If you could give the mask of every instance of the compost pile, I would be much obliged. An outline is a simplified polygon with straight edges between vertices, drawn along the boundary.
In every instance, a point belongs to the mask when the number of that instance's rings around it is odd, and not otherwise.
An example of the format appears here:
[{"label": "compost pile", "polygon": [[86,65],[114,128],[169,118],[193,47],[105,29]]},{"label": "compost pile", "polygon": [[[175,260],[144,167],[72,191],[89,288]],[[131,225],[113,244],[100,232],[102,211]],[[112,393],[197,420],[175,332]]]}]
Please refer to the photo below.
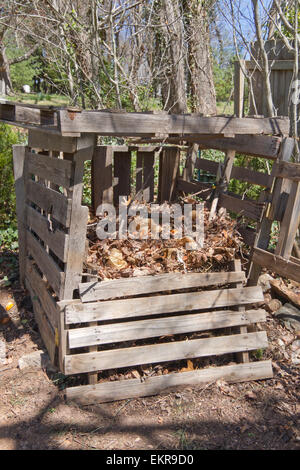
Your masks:
[{"label": "compost pile", "polygon": [[[90,222],[88,230],[89,248],[85,266],[88,272],[98,276],[101,280],[176,272],[205,272],[230,270],[230,263],[241,251],[242,240],[237,228],[236,221],[232,220],[224,211],[217,213],[213,219],[209,221],[209,210],[204,207],[204,242],[202,247],[190,237],[174,238],[176,230],[171,228],[171,238],[166,240],[161,238],[157,239],[150,239],[150,232],[151,224],[150,219],[146,220],[142,219],[140,215],[128,217],[128,224],[134,220],[141,236],[149,230],[149,239],[113,239],[109,238],[102,240],[97,239],[95,228],[98,220],[94,217]],[[195,219],[193,210],[193,230],[195,230]],[[154,227],[160,233],[163,227]],[[150,213],[150,205],[145,205]]]}]

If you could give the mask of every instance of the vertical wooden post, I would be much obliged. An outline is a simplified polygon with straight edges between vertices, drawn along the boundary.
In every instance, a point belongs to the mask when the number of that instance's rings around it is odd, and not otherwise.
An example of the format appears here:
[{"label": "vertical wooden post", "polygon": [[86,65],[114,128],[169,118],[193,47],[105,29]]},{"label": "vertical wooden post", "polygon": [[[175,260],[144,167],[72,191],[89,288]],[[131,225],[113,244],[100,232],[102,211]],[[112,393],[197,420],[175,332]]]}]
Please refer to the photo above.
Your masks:
[{"label": "vertical wooden post", "polygon": [[222,185],[221,189],[216,189],[212,202],[210,211],[209,220],[210,220],[214,217],[216,210],[219,198],[221,192],[226,191],[230,180],[233,165],[236,151],[232,150],[227,150],[223,166],[219,167],[216,181],[217,185]]},{"label": "vertical wooden post", "polygon": [[83,138],[79,138],[77,144],[78,151],[69,157],[74,163],[73,185],[69,191],[69,196],[72,200],[69,233],[69,242],[67,258],[65,266],[65,281],[63,289],[63,295],[61,300],[73,298],[73,291],[77,288],[80,281],[85,252],[86,233],[88,217],[88,207],[82,205],[84,165],[85,160],[92,159],[94,148],[95,137],[92,134],[89,139]]},{"label": "vertical wooden post", "polygon": [[[267,250],[269,244],[272,224],[275,219],[276,214],[279,203],[285,188],[285,181],[281,178],[276,178],[276,179],[273,185],[272,194],[272,201],[270,207],[266,207],[259,226],[253,248],[252,252],[255,247]],[[282,142],[278,159],[280,161],[289,161],[293,152],[294,146],[294,140],[290,138],[285,138]],[[248,286],[253,286],[257,284],[261,271],[261,266],[255,263],[251,262],[249,267],[248,276]],[[273,170],[270,174],[273,175]]]},{"label": "vertical wooden post", "polygon": [[185,181],[193,181],[194,179],[194,174],[196,161],[198,154],[199,147],[198,144],[192,144],[188,149],[187,151],[185,167],[183,171],[183,175],[182,176]]},{"label": "vertical wooden post", "polygon": [[[234,114],[238,117],[243,117],[244,97],[244,85],[245,79],[240,62],[235,60],[234,65]],[[243,59],[241,62],[245,68],[245,62]]]},{"label": "vertical wooden post", "polygon": [[158,201],[161,204],[165,201],[171,201],[174,199],[177,181],[177,178],[179,173],[180,153],[180,149],[175,147],[166,147],[165,149],[164,147],[160,156],[159,173]]},{"label": "vertical wooden post", "polygon": [[114,181],[113,194],[114,204],[117,206],[119,203],[119,196],[130,196],[131,192],[131,151],[127,152],[114,152]]},{"label": "vertical wooden post", "polygon": [[19,263],[20,283],[24,288],[25,276],[26,245],[26,212],[25,208],[26,202],[26,153],[27,147],[20,145],[13,145],[13,159],[14,173],[16,197],[16,208],[18,228],[19,257]]},{"label": "vertical wooden post", "polygon": [[112,204],[113,202],[112,170],[112,160],[113,152],[112,147],[106,146],[95,147],[95,148],[92,160],[91,188],[92,198],[92,205],[94,213],[96,214],[97,209],[101,204],[106,203]]},{"label": "vertical wooden post", "polygon": [[[237,359],[238,361],[244,363],[249,362],[250,358],[249,357],[249,353],[247,352],[236,353]],[[234,271],[240,271],[242,270],[241,263],[240,259],[236,259],[233,261],[234,265]],[[238,333],[243,334],[243,333],[247,334],[248,330],[247,331],[247,326],[239,326],[241,327],[237,327],[237,329]],[[238,311],[242,312],[246,311],[244,306],[240,306],[236,309],[238,309]],[[241,283],[235,283],[234,287],[241,287]]]},{"label": "vertical wooden post", "polygon": [[292,183],[287,205],[286,208],[283,219],[281,223],[279,236],[278,241],[275,252],[276,255],[281,256],[286,259],[289,259],[291,255],[296,235],[300,222],[300,183],[296,181]]}]

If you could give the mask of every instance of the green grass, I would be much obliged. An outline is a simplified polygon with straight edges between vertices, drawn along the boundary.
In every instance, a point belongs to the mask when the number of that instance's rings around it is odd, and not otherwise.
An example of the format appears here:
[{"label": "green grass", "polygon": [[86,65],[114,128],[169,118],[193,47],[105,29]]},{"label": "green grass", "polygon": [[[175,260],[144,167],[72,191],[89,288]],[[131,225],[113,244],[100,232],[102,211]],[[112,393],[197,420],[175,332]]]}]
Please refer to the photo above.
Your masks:
[{"label": "green grass", "polygon": [[69,105],[70,101],[68,96],[52,94],[36,93],[32,93],[28,94],[24,93],[19,93],[5,97],[5,99],[11,101],[24,103],[29,104],[34,104],[52,106],[56,106],[60,107]]}]

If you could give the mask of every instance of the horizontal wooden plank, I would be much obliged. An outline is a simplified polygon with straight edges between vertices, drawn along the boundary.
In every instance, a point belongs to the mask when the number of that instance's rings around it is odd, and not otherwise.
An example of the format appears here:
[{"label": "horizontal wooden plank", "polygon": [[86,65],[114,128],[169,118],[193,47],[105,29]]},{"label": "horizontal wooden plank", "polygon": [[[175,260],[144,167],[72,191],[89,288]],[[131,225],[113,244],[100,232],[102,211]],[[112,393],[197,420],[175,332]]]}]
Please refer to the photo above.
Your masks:
[{"label": "horizontal wooden plank", "polygon": [[35,294],[39,299],[42,306],[43,310],[47,317],[54,331],[58,326],[59,310],[54,299],[50,294],[46,286],[46,282],[41,278],[33,264],[27,259],[26,266],[26,276]]},{"label": "horizontal wooden plank", "polygon": [[300,276],[300,264],[291,261],[285,260],[285,259],[268,252],[259,248],[254,248],[254,251],[252,259],[253,262],[279,275],[299,282]]},{"label": "horizontal wooden plank", "polygon": [[88,303],[84,304],[82,303],[66,306],[66,324],[78,323],[125,318],[129,318],[141,316],[156,315],[167,313],[209,309],[216,308],[229,307],[235,305],[249,304],[263,301],[263,296],[261,288],[257,286],[252,286],[254,287],[226,289],[158,296],[137,298]]},{"label": "horizontal wooden plank", "polygon": [[251,170],[247,168],[234,166],[232,169],[231,178],[237,179],[241,181],[246,182],[264,187],[269,188],[272,186],[273,180],[273,176],[264,173]]},{"label": "horizontal wooden plank", "polygon": [[38,297],[37,297],[35,292],[27,277],[25,281],[26,286],[30,293],[34,311],[35,319],[39,329],[40,333],[49,355],[51,361],[54,365],[55,357],[55,351],[56,347],[55,342],[55,333],[52,329],[47,319],[44,311]]},{"label": "horizontal wooden plank", "polygon": [[65,375],[73,374],[126,367],[152,363],[158,363],[183,359],[220,355],[231,353],[254,350],[261,348],[266,348],[268,345],[266,331],[253,333],[224,336],[186,341],[180,341],[128,348],[116,349],[106,351],[86,353],[65,356]]},{"label": "horizontal wooden plank", "polygon": [[47,214],[51,214],[52,217],[61,223],[65,226],[68,227],[70,223],[71,205],[72,200],[61,194],[36,182],[29,180],[27,183],[27,196],[28,200],[32,202],[44,210]]},{"label": "horizontal wooden plank", "polygon": [[282,161],[279,161],[274,163],[274,168],[272,169],[274,172],[274,176],[281,178],[286,178],[293,181],[300,181],[300,164],[298,163],[294,163]]},{"label": "horizontal wooden plank", "polygon": [[68,246],[69,236],[62,231],[58,229],[54,230],[50,230],[50,224],[47,218],[41,214],[33,208],[27,205],[26,207],[27,215],[27,226],[31,228],[55,254],[60,260],[64,262],[66,261]]},{"label": "horizontal wooden plank", "polygon": [[62,286],[64,279],[64,274],[59,267],[55,262],[49,255],[35,237],[27,230],[27,249],[34,259],[34,260],[59,298]]},{"label": "horizontal wooden plank", "polygon": [[149,276],[136,277],[127,279],[121,279],[109,281],[83,283],[79,284],[79,291],[82,302],[86,302],[132,296],[137,295],[181,289],[208,286],[238,282],[245,282],[245,272],[218,272],[216,273],[172,273]]},{"label": "horizontal wooden plank", "polygon": [[178,178],[177,180],[177,184],[176,188],[178,191],[182,191],[187,194],[193,194],[198,193],[196,194],[202,195],[203,198],[207,198],[211,193],[213,189],[211,184],[194,181],[191,182],[187,181],[182,180],[184,179]]},{"label": "horizontal wooden plank", "polygon": [[264,207],[264,204],[251,200],[245,199],[241,199],[232,195],[221,193],[219,197],[219,206],[223,207],[235,213],[249,218],[255,220],[260,220],[262,211]]},{"label": "horizontal wooden plank", "polygon": [[63,152],[68,153],[75,153],[77,150],[77,138],[71,137],[64,137],[57,135],[54,139],[52,134],[41,129],[35,130],[33,129],[28,132],[28,145],[30,148],[48,150]]},{"label": "horizontal wooden plank", "polygon": [[200,149],[214,149],[223,151],[230,150],[235,150],[236,152],[252,156],[256,156],[274,160],[277,158],[281,142],[281,138],[273,136],[243,135],[237,135],[234,137],[223,137],[213,138],[215,137],[203,138],[197,135],[193,136],[185,137],[186,141],[198,143]]},{"label": "horizontal wooden plank", "polygon": [[70,188],[73,183],[72,179],[73,169],[73,162],[59,158],[55,158],[45,155],[41,155],[27,151],[28,173],[35,175],[53,183],[66,188]]},{"label": "horizontal wooden plank", "polygon": [[242,226],[238,226],[237,229],[240,234],[242,238],[244,243],[250,246],[253,246],[255,241],[256,234],[256,230],[252,228],[247,226],[248,227]]},{"label": "horizontal wooden plank", "polygon": [[[234,178],[244,182],[247,182],[265,187],[271,187],[273,180],[273,176],[260,172],[254,171],[250,169],[242,167],[233,166],[231,172],[230,179]],[[219,164],[216,162],[204,159],[196,159],[195,168],[200,169],[216,175],[218,170]]]},{"label": "horizontal wooden plank", "polygon": [[101,135],[122,135],[135,136],[159,133],[168,134],[180,134],[180,135],[193,133],[202,134],[267,134],[288,135],[289,131],[289,122],[288,118],[262,118],[258,119],[250,118],[220,117],[203,117],[195,115],[177,115],[157,114],[135,113],[115,113],[100,111],[85,111],[73,113],[66,110],[60,110],[59,114],[62,133],[75,132],[97,133]]},{"label": "horizontal wooden plank", "polygon": [[[271,70],[291,70],[292,72],[294,65],[294,61],[292,60],[269,60],[269,66]],[[260,64],[260,61],[256,62],[258,61],[250,60],[252,61],[245,61],[245,64],[248,70],[255,70],[253,69],[259,70],[259,67],[264,68],[264,64]]]},{"label": "horizontal wooden plank", "polygon": [[226,311],[210,312],[147,320],[142,320],[113,324],[83,328],[72,329],[68,331],[69,348],[76,348],[94,345],[99,345],[155,337],[159,337],[165,335],[173,335],[177,334],[210,330],[250,324],[265,321],[266,317],[265,309],[258,309],[241,312],[228,310]]},{"label": "horizontal wooden plank", "polygon": [[218,367],[210,367],[206,369],[177,373],[173,373],[160,376],[149,377],[145,377],[143,381],[136,379],[124,380],[116,382],[109,381],[93,385],[88,385],[72,387],[66,389],[67,401],[75,401],[81,405],[85,405],[108,402],[154,395],[187,386],[202,386],[216,381],[222,379],[229,383],[235,383],[254,380],[273,378],[272,364],[270,360],[256,362],[230,365]]}]

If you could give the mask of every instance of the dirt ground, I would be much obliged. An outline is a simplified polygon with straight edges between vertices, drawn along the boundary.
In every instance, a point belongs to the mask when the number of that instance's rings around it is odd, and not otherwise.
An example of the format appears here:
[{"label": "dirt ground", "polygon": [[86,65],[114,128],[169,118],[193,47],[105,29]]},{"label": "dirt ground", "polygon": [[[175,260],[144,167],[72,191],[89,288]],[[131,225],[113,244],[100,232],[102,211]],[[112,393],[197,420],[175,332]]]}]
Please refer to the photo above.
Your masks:
[{"label": "dirt ground", "polygon": [[[44,348],[35,323],[28,293],[20,289],[17,276],[10,278],[11,284],[0,287],[0,338],[5,340],[7,351],[6,363],[0,365],[0,449],[14,450],[25,449],[90,449],[109,450],[126,449],[173,450],[266,449],[283,450],[300,448],[300,436],[299,367],[291,364],[291,344],[297,338],[289,332],[270,314],[262,328],[267,330],[270,345],[261,358],[273,358],[274,379],[230,385],[222,381],[199,388],[190,388],[162,395],[91,406],[81,406],[66,403],[63,388],[66,384],[66,378],[55,372],[18,368],[18,360],[22,355]],[[17,265],[14,256],[1,254],[1,276],[16,271]],[[10,310],[8,320],[4,308],[10,301],[16,305]]]}]

